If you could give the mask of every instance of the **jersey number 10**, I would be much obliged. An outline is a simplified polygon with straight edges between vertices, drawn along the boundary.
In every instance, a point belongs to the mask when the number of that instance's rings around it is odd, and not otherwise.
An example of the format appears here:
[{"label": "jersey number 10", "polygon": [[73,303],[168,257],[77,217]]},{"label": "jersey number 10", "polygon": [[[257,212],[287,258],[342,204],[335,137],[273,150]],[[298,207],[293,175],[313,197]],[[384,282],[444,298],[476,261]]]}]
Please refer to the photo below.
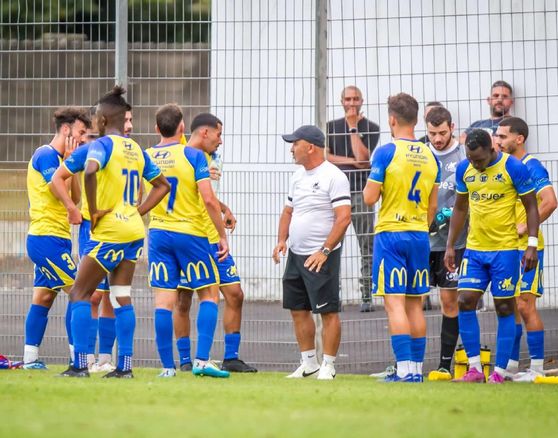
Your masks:
[{"label": "jersey number 10", "polygon": [[124,204],[136,205],[137,201],[137,195],[139,191],[140,182],[139,173],[137,170],[122,169],[122,174],[126,179],[123,196]]}]

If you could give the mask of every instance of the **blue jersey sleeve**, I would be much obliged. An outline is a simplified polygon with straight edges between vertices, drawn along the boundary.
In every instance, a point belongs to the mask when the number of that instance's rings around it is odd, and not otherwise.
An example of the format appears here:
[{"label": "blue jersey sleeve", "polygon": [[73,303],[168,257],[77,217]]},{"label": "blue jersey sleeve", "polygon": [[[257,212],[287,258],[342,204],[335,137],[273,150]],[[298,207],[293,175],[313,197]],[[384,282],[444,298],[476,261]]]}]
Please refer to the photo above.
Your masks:
[{"label": "blue jersey sleeve", "polygon": [[535,189],[534,185],[529,173],[528,169],[525,164],[524,164],[513,156],[509,156],[507,161],[505,165],[507,173],[510,175],[513,184],[517,192],[520,196],[527,194]]},{"label": "blue jersey sleeve", "polygon": [[210,177],[208,163],[204,153],[201,151],[191,147],[185,147],[184,152],[187,159],[193,167],[196,181],[199,181]]},{"label": "blue jersey sleeve", "polygon": [[460,162],[457,167],[455,176],[456,178],[456,191],[463,194],[468,192],[468,189],[464,180],[464,175],[466,171],[469,166],[469,161],[465,159]]},{"label": "blue jersey sleeve", "polygon": [[552,184],[550,180],[548,171],[547,170],[538,159],[531,157],[529,160],[524,162],[524,163],[528,170],[536,191],[538,193],[543,189],[547,187],[552,187]]},{"label": "blue jersey sleeve", "polygon": [[105,136],[91,143],[88,150],[86,161],[92,160],[97,162],[102,170],[105,167],[109,160],[112,153],[113,145],[112,138]]},{"label": "blue jersey sleeve", "polygon": [[55,150],[50,146],[43,146],[38,149],[33,156],[32,161],[32,167],[38,172],[39,172],[47,183],[50,183],[53,175],[59,166],[61,161],[61,157],[56,150]]},{"label": "blue jersey sleeve", "polygon": [[67,170],[73,174],[80,172],[84,170],[88,152],[89,144],[85,144],[77,148],[63,163]]},{"label": "blue jersey sleeve", "polygon": [[387,168],[391,162],[394,156],[395,152],[395,144],[390,143],[377,148],[374,152],[372,157],[371,166],[371,171],[369,175],[368,179],[375,182],[383,184],[385,177],[385,173]]},{"label": "blue jersey sleeve", "polygon": [[159,176],[161,172],[158,166],[153,162],[149,156],[146,151],[142,151],[145,162],[143,173],[142,177],[148,181],[151,181]]}]

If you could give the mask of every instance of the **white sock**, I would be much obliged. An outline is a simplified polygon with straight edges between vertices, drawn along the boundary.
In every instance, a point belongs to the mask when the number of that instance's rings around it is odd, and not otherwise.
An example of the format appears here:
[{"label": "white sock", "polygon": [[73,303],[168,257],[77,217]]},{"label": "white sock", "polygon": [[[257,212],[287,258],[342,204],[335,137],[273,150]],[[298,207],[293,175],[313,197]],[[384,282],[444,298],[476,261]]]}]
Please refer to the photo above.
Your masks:
[{"label": "white sock", "polygon": [[70,358],[71,362],[73,363],[75,356],[75,350],[74,345],[69,344]]},{"label": "white sock", "polygon": [[544,364],[544,359],[531,359],[530,369],[541,374],[544,374],[543,366]]},{"label": "white sock", "polygon": [[405,377],[407,374],[411,373],[411,361],[398,361],[397,364],[397,376],[401,378]]},{"label": "white sock", "polygon": [[314,349],[312,350],[302,351],[301,354],[302,359],[303,363],[314,368],[320,367],[317,361],[316,350]]},{"label": "white sock", "polygon": [[410,361],[410,364],[409,369],[411,374],[417,374],[417,362],[413,361]]},{"label": "white sock", "polygon": [[494,370],[494,372],[499,374],[501,376],[505,376],[505,370],[500,367],[495,367]]},{"label": "white sock", "polygon": [[24,363],[30,363],[35,361],[38,360],[39,352],[39,347],[37,346],[25,345],[24,348],[24,355],[23,359]]},{"label": "white sock", "polygon": [[98,361],[99,365],[102,365],[111,362],[112,358],[111,354],[104,353],[100,353],[98,356]]},{"label": "white sock", "polygon": [[194,364],[193,366],[198,368],[202,368],[206,365],[208,361],[204,360],[196,359],[194,360]]},{"label": "white sock", "polygon": [[423,371],[422,372],[423,366],[423,362],[415,362],[415,370],[414,374],[418,374],[421,375]]},{"label": "white sock", "polygon": [[93,354],[87,354],[87,359],[88,367],[93,365],[94,364],[96,360],[95,359],[95,355]]},{"label": "white sock", "polygon": [[506,371],[510,373],[514,374],[518,372],[519,362],[515,360],[510,359],[507,364]]},{"label": "white sock", "polygon": [[469,367],[470,369],[475,368],[480,372],[482,373],[482,367],[480,357],[480,355],[479,355],[469,358]]},{"label": "white sock", "polygon": [[323,357],[323,363],[327,365],[331,365],[334,366],[336,358],[336,356],[333,356],[324,354]]}]

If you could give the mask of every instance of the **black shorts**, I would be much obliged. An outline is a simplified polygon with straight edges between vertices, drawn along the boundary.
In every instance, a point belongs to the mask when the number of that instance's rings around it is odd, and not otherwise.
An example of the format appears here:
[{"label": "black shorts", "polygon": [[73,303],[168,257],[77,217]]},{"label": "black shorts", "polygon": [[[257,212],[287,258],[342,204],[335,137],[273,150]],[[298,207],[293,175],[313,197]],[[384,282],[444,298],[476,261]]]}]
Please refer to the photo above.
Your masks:
[{"label": "black shorts", "polygon": [[[458,271],[454,273],[450,273],[445,267],[444,262],[445,251],[431,251],[430,256],[430,287],[436,287],[452,289],[457,289],[458,285]],[[455,250],[455,265],[459,268],[465,249],[465,248]]]},{"label": "black shorts", "polygon": [[320,272],[310,271],[304,267],[304,263],[309,256],[295,254],[289,250],[285,272],[283,276],[283,308],[291,310],[307,310],[316,313],[324,313],[339,312],[340,308],[339,283],[341,250],[338,249],[331,252],[326,261],[322,266]]}]

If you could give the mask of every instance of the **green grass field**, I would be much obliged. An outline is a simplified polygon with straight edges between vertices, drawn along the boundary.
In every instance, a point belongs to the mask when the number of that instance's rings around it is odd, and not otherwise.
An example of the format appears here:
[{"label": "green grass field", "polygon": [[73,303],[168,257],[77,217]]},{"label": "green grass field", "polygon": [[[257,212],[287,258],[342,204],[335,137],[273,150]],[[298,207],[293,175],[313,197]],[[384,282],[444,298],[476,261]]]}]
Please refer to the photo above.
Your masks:
[{"label": "green grass field", "polygon": [[51,371],[0,370],[0,437],[24,436],[59,437],[73,436],[88,437],[135,436],[187,437],[236,436],[384,436],[481,437],[554,436],[558,429],[558,385],[508,384],[500,386],[455,384],[444,382],[417,384],[379,384],[367,376],[340,375],[332,382],[309,380],[299,381],[287,380],[280,373],[260,373],[253,375],[234,375],[229,379],[196,378],[184,372],[174,379],[158,379],[156,369],[135,369],[135,380],[105,380],[96,375],[89,379],[59,379],[54,377],[63,367],[52,367]]}]

